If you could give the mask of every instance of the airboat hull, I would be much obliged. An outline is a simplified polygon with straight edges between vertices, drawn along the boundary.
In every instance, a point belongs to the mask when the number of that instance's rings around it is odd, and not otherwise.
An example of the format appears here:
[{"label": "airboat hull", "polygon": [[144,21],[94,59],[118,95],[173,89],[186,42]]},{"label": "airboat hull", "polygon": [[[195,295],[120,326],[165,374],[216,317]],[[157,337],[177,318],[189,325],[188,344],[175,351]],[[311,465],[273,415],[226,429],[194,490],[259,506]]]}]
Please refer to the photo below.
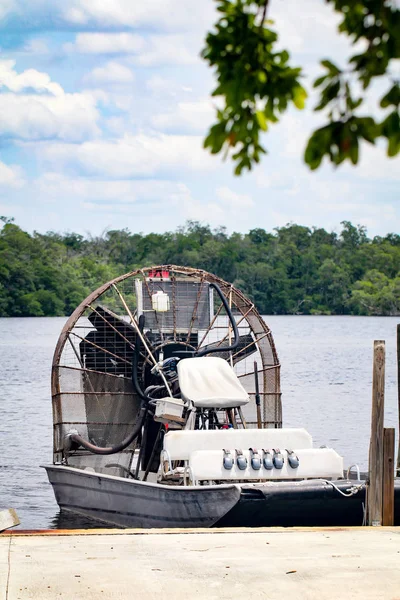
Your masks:
[{"label": "airboat hull", "polygon": [[[355,495],[345,497],[329,483],[322,481],[277,482],[187,487],[176,487],[144,482],[97,473],[89,473],[82,470],[69,467],[55,465],[45,467],[61,510],[70,512],[119,527],[156,528],[225,527],[360,526],[364,521],[365,487],[361,488]],[[395,525],[400,525],[400,480],[395,481]],[[361,483],[356,481],[339,480],[332,483],[344,493],[352,486]]]},{"label": "airboat hull", "polygon": [[120,527],[146,528],[211,527],[215,524],[238,503],[241,494],[239,486],[233,484],[216,486],[204,486],[193,488],[168,486],[97,473],[93,473],[70,467],[54,465],[45,467],[57,501],[61,510],[65,510]]}]

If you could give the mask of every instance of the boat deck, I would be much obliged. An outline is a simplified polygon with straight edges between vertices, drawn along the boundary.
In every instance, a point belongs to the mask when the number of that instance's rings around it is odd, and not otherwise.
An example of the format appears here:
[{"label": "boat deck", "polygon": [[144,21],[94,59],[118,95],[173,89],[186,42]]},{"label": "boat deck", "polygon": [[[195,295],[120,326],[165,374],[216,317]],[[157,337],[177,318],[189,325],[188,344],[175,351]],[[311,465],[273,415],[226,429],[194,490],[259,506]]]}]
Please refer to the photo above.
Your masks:
[{"label": "boat deck", "polygon": [[193,598],[220,599],[267,598],[271,600],[313,599],[324,600],[341,598],[371,600],[400,600],[400,527],[360,528],[231,529],[133,530],[98,529],[94,530],[7,531],[0,535],[0,600],[52,600],[60,598],[89,600],[124,598],[189,600]]}]

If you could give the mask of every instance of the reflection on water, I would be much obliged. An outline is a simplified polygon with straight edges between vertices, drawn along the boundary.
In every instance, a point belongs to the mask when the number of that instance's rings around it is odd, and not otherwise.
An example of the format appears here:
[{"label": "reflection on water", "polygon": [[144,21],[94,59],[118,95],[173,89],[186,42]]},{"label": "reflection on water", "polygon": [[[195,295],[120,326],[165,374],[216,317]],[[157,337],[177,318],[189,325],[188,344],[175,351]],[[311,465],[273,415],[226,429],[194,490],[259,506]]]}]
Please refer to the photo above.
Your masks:
[{"label": "reflection on water", "polygon": [[[386,339],[386,376],[385,425],[397,428],[396,327],[400,318],[267,316],[266,320],[272,330],[282,366],[283,416],[285,426],[304,427],[310,431],[316,445],[331,445],[342,455],[346,466],[356,462],[362,470],[366,470],[370,427],[373,339]],[[50,395],[50,376],[52,356],[58,336],[66,318],[26,318],[22,319],[0,319],[0,509],[15,507],[21,520],[21,527],[25,529],[69,528],[83,528],[97,526],[94,522],[71,514],[60,514],[45,472],[39,465],[50,463],[52,459],[52,417]]]},{"label": "reflection on water", "polygon": [[105,528],[103,529],[115,528],[115,525],[109,525],[103,522],[96,522],[83,516],[78,515],[71,513],[58,510],[53,518],[51,519],[49,527],[51,529],[86,529],[96,527]]}]

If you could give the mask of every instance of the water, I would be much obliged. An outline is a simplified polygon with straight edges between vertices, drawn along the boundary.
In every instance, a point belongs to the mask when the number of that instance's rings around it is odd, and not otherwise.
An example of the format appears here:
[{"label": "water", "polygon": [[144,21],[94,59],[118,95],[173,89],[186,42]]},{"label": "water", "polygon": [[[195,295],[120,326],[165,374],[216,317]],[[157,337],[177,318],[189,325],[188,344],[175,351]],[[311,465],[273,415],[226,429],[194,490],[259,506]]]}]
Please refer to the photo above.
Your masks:
[{"label": "water", "polygon": [[[266,320],[272,330],[282,366],[283,416],[285,426],[306,427],[312,435],[316,445],[332,445],[344,458],[345,466],[355,462],[364,470],[367,466],[370,425],[372,377],[372,348],[374,339],[386,339],[386,377],[385,426],[397,428],[396,329],[399,318],[357,317],[331,317],[267,316]],[[50,395],[50,375],[53,350],[66,318],[0,319],[0,509],[13,507],[17,510],[23,529],[81,526],[82,522],[69,516],[61,518],[45,472],[39,465],[52,462],[52,419]]]}]

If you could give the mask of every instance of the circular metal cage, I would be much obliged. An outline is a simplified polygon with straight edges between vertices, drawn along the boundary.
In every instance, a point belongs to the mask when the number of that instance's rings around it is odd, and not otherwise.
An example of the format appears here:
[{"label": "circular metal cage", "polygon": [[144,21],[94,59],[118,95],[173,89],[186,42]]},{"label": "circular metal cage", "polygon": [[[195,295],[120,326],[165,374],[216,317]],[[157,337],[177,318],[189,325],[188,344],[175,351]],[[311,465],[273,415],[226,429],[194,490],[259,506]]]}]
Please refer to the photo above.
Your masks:
[{"label": "circular metal cage", "polygon": [[[137,337],[139,318],[144,322],[143,333],[147,343],[142,351],[140,369],[144,381],[161,351],[163,356],[220,346],[219,355],[230,363],[251,400],[244,408],[240,426],[257,427],[256,406],[256,372],[261,408],[262,427],[281,427],[282,421],[279,362],[271,332],[252,302],[231,284],[203,270],[171,265],[161,265],[137,270],[123,275],[101,286],[87,297],[75,310],[63,328],[55,350],[52,371],[52,391],[54,430],[54,462],[65,460],[63,441],[66,434],[73,429],[99,446],[109,445],[123,438],[135,422],[140,403],[132,384],[132,359]],[[128,468],[134,448],[129,448],[111,458],[92,455],[90,459],[94,469],[118,473]],[[239,345],[235,350],[227,351],[222,350],[232,341],[232,328],[223,304],[211,284],[217,284],[226,299],[239,331]],[[68,463],[79,466],[83,455],[88,466],[88,453],[75,452]],[[162,304],[157,309],[154,298],[161,293]]]}]

